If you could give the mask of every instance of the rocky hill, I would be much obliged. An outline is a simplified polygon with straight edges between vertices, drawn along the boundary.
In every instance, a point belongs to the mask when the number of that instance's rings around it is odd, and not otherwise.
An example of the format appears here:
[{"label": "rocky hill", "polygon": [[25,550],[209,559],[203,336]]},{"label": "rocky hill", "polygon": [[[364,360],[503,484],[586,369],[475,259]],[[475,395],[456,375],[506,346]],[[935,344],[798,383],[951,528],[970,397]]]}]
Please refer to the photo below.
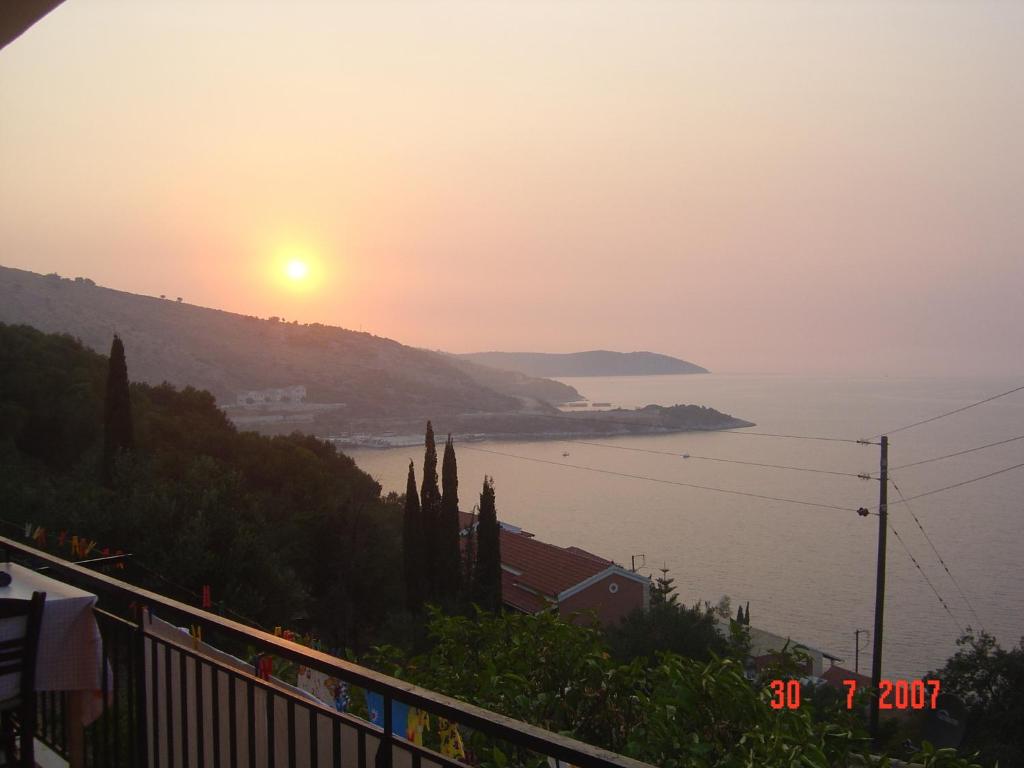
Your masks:
[{"label": "rocky hill", "polygon": [[163,382],[209,390],[238,426],[268,433],[304,432],[335,437],[348,444],[389,444],[405,435],[421,435],[424,421],[431,418],[440,433],[451,431],[465,439],[491,437],[540,438],[569,435],[644,434],[701,429],[731,429],[749,424],[711,409],[686,406],[576,415],[563,413],[555,406],[581,398],[571,386],[518,371],[502,370],[448,354],[413,348],[389,339],[321,324],[286,323],[104,288],[85,278],[68,278],[0,267],[0,323],[29,325],[43,331],[70,334],[94,350],[107,355],[114,332],[124,340],[130,379],[155,384]]},{"label": "rocky hill", "polygon": [[241,392],[304,385],[307,404],[331,404],[364,418],[423,418],[468,412],[505,412],[551,408],[548,402],[558,403],[580,398],[574,389],[553,381],[540,382],[518,373],[503,373],[372,335],[319,324],[301,325],[253,317],[100,287],[84,277],[71,279],[0,267],[0,322],[27,324],[43,331],[69,333],[94,350],[107,354],[114,332],[125,341],[131,379],[153,383],[167,381],[178,386],[190,385],[211,391],[222,405],[233,406]]}]

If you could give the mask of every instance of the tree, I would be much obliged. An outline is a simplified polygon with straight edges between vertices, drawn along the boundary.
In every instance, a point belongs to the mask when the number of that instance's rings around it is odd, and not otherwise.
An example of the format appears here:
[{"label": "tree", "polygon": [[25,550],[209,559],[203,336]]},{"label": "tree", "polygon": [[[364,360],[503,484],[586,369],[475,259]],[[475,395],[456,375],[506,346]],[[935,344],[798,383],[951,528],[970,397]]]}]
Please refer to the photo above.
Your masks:
[{"label": "tree", "polygon": [[1001,648],[993,636],[983,631],[978,636],[969,631],[957,641],[958,649],[941,670],[930,673],[928,677],[941,679],[941,691],[958,696],[967,705],[968,721],[965,742],[960,748],[965,751],[979,750],[986,765],[997,761],[1002,766],[1024,764],[1024,731],[1019,727],[1024,721],[1024,638],[1016,648]]},{"label": "tree", "polygon": [[678,601],[678,596],[675,592],[674,579],[668,576],[668,568],[664,566],[661,570],[662,576],[655,580],[651,588],[651,603],[652,607],[660,605],[676,605]]},{"label": "tree", "polygon": [[661,575],[652,586],[649,610],[637,610],[627,616],[617,625],[607,630],[607,640],[614,656],[627,663],[639,657],[652,662],[659,652],[671,651],[690,658],[707,659],[711,654],[724,655],[728,649],[727,641],[716,630],[714,612],[708,607],[702,609],[699,603],[690,608],[679,603],[674,584],[667,567],[662,567]]},{"label": "tree", "polygon": [[420,500],[421,509],[420,513],[423,554],[421,579],[426,583],[425,596],[428,601],[438,597],[438,559],[439,523],[441,508],[441,496],[438,486],[437,457],[434,433],[431,422],[428,420],[426,428],[424,464]]},{"label": "tree", "polygon": [[474,571],[474,599],[482,608],[496,613],[501,607],[501,578],[500,529],[497,519],[493,479],[485,476],[480,496],[479,521],[477,528],[477,553]]},{"label": "tree", "polygon": [[113,481],[114,466],[117,456],[133,447],[133,429],[129,388],[124,346],[119,337],[115,334],[112,344],[109,360],[104,411],[104,430],[101,473],[104,484],[111,485]]},{"label": "tree", "polygon": [[423,544],[422,521],[420,503],[417,493],[413,462],[410,459],[403,522],[403,564],[407,609],[415,613],[422,608],[424,596]]},{"label": "tree", "polygon": [[437,556],[438,591],[441,598],[450,601],[458,595],[460,588],[460,572],[461,568],[459,538],[459,510],[457,465],[453,440],[450,432],[446,442],[442,466],[442,488],[438,526]]}]

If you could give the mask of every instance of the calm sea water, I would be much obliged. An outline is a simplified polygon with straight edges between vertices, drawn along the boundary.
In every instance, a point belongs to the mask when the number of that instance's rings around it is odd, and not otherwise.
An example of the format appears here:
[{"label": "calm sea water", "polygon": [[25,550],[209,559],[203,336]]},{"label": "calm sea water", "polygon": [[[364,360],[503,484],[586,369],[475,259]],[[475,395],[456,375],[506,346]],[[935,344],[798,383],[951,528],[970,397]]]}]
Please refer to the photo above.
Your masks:
[{"label": "calm sea water", "polygon": [[[561,442],[474,443],[457,446],[462,507],[472,507],[485,473],[495,477],[499,516],[561,546],[576,545],[628,565],[632,555],[645,555],[645,574],[667,566],[686,603],[730,596],[734,607],[749,600],[753,624],[836,654],[853,668],[855,629],[872,630],[878,518],[598,473],[584,467],[853,508],[878,505],[878,483],[851,477],[755,467],[709,460],[717,458],[806,467],[845,473],[877,472],[880,451],[874,446],[717,433],[696,433],[665,436],[600,439],[601,446]],[[889,545],[883,670],[887,676],[916,676],[939,666],[953,651],[962,626],[983,626],[1005,645],[1015,645],[1024,634],[1024,468],[919,500],[891,506]],[[1021,381],[997,378],[844,378],[712,374],[708,375],[564,379],[589,399],[627,405],[701,403],[757,423],[751,431],[867,438],[1021,385]],[[891,437],[890,464],[894,480],[908,497],[1024,462],[1024,440],[921,466],[899,469],[901,465],[1024,434],[1024,392]],[[352,451],[357,463],[390,490],[404,491],[408,459],[422,465],[422,450]],[[861,636],[860,670],[870,672],[871,643]],[[912,510],[956,581],[951,580],[912,516]],[[577,467],[556,466],[525,459],[539,459]],[[925,576],[949,607],[946,612]],[[913,563],[903,545],[919,562],[923,575]],[[666,451],[668,455],[623,449]],[[890,489],[890,504],[900,495]]]}]

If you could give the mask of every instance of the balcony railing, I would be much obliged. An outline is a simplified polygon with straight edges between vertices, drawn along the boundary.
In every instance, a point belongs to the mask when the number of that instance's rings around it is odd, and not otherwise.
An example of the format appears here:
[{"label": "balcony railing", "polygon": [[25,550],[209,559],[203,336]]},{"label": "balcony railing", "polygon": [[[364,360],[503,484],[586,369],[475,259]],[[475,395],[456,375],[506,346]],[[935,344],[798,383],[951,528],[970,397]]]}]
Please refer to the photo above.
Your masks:
[{"label": "balcony railing", "polygon": [[[52,576],[99,595],[96,617],[103,637],[103,659],[108,672],[103,678],[104,714],[84,733],[84,764],[90,766],[150,766],[160,768],[343,766],[347,768],[421,768],[465,764],[393,734],[392,702],[398,702],[445,719],[499,743],[510,764],[569,765],[585,768],[644,768],[646,764],[433,692],[121,581],[1,536],[0,547],[29,567],[45,567]],[[323,704],[280,682],[264,679],[205,644],[276,656],[315,670],[382,697],[383,728]],[[70,754],[65,695],[45,692],[38,697],[37,738],[63,757]],[[153,613],[179,626],[198,627],[206,644],[193,643],[187,634],[167,631],[165,624],[151,619]]]}]

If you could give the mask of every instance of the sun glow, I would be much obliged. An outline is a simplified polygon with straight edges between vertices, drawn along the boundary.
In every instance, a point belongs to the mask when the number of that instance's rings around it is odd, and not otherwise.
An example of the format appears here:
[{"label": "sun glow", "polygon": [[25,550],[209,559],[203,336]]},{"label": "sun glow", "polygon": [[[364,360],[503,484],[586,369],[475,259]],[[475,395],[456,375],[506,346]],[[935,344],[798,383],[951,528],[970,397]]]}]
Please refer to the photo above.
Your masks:
[{"label": "sun glow", "polygon": [[323,264],[316,249],[303,245],[293,244],[276,248],[270,261],[268,277],[278,290],[285,289],[290,293],[306,294],[317,290],[325,278]]},{"label": "sun glow", "polygon": [[301,281],[307,278],[309,271],[308,265],[305,261],[298,259],[290,259],[285,266],[285,273],[288,278],[294,281]]}]

